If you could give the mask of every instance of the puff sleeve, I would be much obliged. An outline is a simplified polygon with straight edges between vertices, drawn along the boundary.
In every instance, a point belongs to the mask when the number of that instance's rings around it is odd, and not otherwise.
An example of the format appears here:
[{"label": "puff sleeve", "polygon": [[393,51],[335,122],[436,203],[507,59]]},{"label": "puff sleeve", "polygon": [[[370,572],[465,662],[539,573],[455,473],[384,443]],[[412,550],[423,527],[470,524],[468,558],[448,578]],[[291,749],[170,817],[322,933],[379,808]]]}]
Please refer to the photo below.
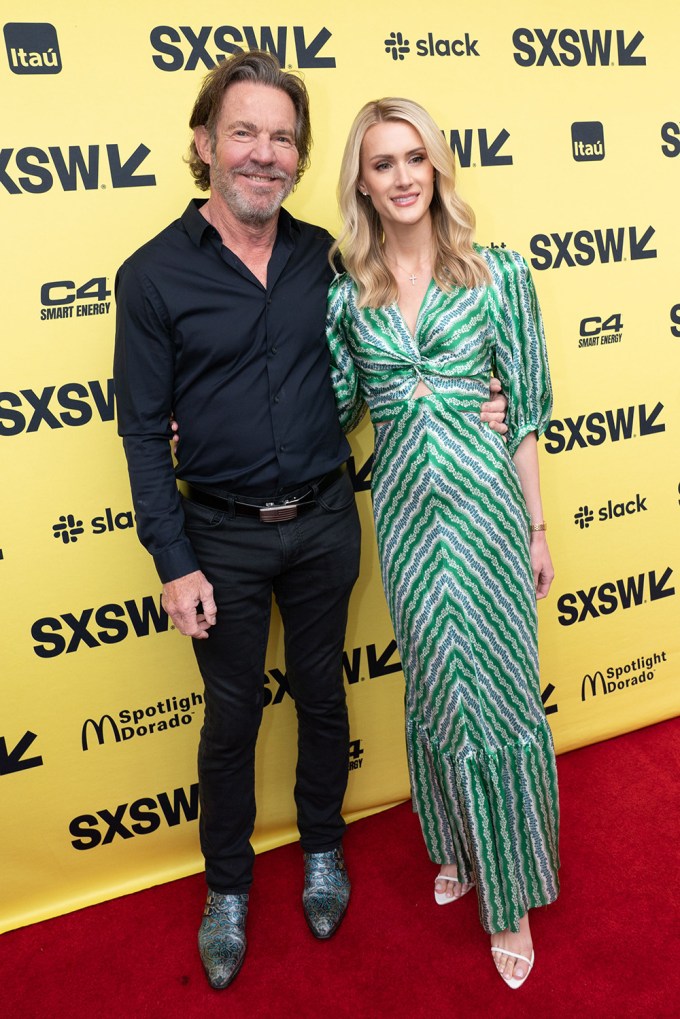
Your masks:
[{"label": "puff sleeve", "polygon": [[508,430],[508,450],[512,457],[523,438],[532,431],[542,434],[548,425],[552,409],[552,391],[542,318],[534,286],[527,263],[521,255],[511,250],[494,248],[485,252],[492,276],[491,299],[491,313],[494,336],[493,368],[509,401],[507,418]]},{"label": "puff sleeve", "polygon": [[346,274],[335,278],[329,289],[326,328],[326,337],[330,353],[331,369],[331,379],[341,426],[346,433],[358,425],[367,409],[361,392],[359,375],[351,355],[348,340],[350,325],[347,312],[347,291],[352,282]]}]

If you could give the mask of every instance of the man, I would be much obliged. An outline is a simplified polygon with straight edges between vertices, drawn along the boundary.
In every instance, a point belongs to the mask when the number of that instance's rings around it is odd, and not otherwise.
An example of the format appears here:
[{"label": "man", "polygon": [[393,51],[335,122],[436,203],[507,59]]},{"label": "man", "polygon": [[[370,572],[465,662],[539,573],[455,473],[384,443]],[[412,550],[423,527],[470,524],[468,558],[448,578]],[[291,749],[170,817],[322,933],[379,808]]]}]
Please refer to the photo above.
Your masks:
[{"label": "man", "polygon": [[[266,53],[249,52],[219,64],[205,79],[192,114],[191,171],[209,200],[191,202],[183,215],[124,263],[118,275],[115,374],[119,426],[127,456],[140,538],[154,558],[163,586],[163,603],[178,631],[191,637],[205,687],[205,718],[199,746],[200,832],[209,892],[199,934],[199,952],[211,986],[225,988],[239,971],[246,951],[245,927],[253,854],[249,841],[255,820],[254,755],[263,704],[263,675],[272,592],[284,624],[286,672],[298,717],[298,756],[295,795],[305,874],[302,908],[314,936],[327,939],[337,930],[347,908],[351,888],[343,858],[341,807],[347,780],[348,724],[341,662],[349,598],[359,567],[359,527],[351,483],[343,468],[350,451],[336,416],[324,331],[327,288],[333,275],[326,258],[331,239],[325,230],[294,220],[281,206],[308,165],[311,140],[308,97],[303,83]],[[178,492],[168,442],[170,412],[180,421]]]}]

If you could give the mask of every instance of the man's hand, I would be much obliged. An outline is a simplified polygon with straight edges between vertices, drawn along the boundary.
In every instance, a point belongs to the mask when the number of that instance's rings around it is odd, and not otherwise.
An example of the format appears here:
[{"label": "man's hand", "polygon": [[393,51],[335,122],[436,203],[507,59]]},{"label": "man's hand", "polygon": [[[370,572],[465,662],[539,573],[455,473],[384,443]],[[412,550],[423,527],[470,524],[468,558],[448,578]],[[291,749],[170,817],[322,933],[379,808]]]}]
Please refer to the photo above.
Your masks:
[{"label": "man's hand", "polygon": [[[216,623],[216,606],[213,595],[213,588],[201,571],[196,571],[164,584],[162,600],[163,607],[170,617],[177,630],[184,635],[203,640],[209,636],[208,629]],[[200,604],[202,611],[196,611]]]},{"label": "man's hand", "polygon": [[506,422],[506,418],[508,403],[507,397],[503,394],[500,381],[493,376],[490,380],[490,400],[481,405],[481,420],[489,423],[491,429],[496,431],[502,436],[506,434],[508,429]]}]

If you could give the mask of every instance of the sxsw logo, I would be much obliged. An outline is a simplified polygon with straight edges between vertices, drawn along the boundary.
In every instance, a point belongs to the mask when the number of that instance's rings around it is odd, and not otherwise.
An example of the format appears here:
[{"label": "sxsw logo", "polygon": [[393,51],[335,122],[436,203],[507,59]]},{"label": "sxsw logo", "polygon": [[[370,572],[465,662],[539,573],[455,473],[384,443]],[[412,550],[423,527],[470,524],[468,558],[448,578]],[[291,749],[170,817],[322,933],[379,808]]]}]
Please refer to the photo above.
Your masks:
[{"label": "sxsw logo", "polygon": [[636,260],[653,259],[657,257],[657,249],[649,246],[656,229],[650,225],[643,232],[634,226],[602,229],[570,231],[564,234],[555,233],[534,235],[530,242],[530,250],[534,256],[530,263],[536,270],[557,269],[561,267],[589,266],[597,262],[604,264],[611,262],[619,263],[627,259]]},{"label": "sxsw logo", "polygon": [[0,776],[38,767],[43,765],[43,757],[38,755],[27,757],[27,752],[37,737],[37,735],[29,730],[24,733],[13,747],[9,750],[4,736],[0,737]]},{"label": "sxsw logo", "polygon": [[133,599],[126,600],[122,604],[108,603],[97,608],[87,608],[76,613],[67,612],[55,617],[43,617],[35,621],[31,628],[31,636],[36,642],[32,649],[37,656],[46,659],[76,652],[82,647],[95,648],[121,642],[131,634],[140,637],[167,632],[169,628],[169,618],[162,606],[161,598],[148,595],[142,598],[139,602]]},{"label": "sxsw logo", "polygon": [[496,134],[491,136],[485,127],[477,129],[453,130],[449,131],[449,145],[460,166],[465,168],[478,165],[474,160],[474,148],[473,143],[476,138],[477,161],[480,166],[500,166],[513,164],[513,158],[511,154],[501,151],[511,136],[504,127]]},{"label": "sxsw logo", "polygon": [[602,161],[605,157],[604,134],[602,122],[574,122],[571,127],[572,147],[572,153],[575,161]]},{"label": "sxsw logo", "polygon": [[56,29],[51,23],[9,23],[4,26],[4,35],[10,69],[13,73],[21,75],[30,74],[57,74],[63,69]]},{"label": "sxsw logo", "polygon": [[105,189],[108,183],[103,183],[100,166],[104,161],[103,148],[108,169],[107,179],[113,189],[156,186],[155,174],[136,173],[151,150],[141,142],[130,155],[122,155],[118,144],[93,144],[86,147],[71,144],[67,147],[49,146],[46,150],[36,146],[28,146],[15,150],[11,148],[0,148],[0,183],[9,194],[16,195],[23,193],[40,194],[48,192],[56,185],[66,192],[76,191],[81,187],[85,190]]},{"label": "sxsw logo", "polygon": [[680,338],[680,304],[675,304],[670,310],[670,323],[671,321],[670,330],[671,334],[675,337]]},{"label": "sxsw logo", "polygon": [[[153,27],[150,34],[150,42],[157,55],[152,56],[154,65],[162,71],[195,70],[199,65],[203,68],[211,68],[231,55],[249,50],[262,50],[274,54],[282,68],[293,64],[298,68],[336,68],[335,56],[319,55],[331,37],[331,32],[323,26],[309,41],[304,27],[263,26],[258,29],[252,26],[235,27],[226,25],[217,27],[205,26],[195,30],[188,26],[173,27],[166,25]],[[294,62],[292,50],[296,53]]]},{"label": "sxsw logo", "polygon": [[661,129],[661,136],[664,143],[661,147],[662,154],[667,157],[672,158],[677,157],[680,153],[680,123],[672,121],[664,123]]},{"label": "sxsw logo", "polygon": [[[463,37],[454,39],[444,38],[435,38],[433,32],[428,32],[427,37],[416,40],[415,51],[417,56],[432,57],[436,56],[447,57],[476,56],[480,55],[477,49],[478,39],[472,39],[469,33],[465,32]],[[406,55],[411,52],[410,41],[400,32],[391,32],[388,38],[384,40],[385,52],[391,55],[392,59],[396,61],[403,61]]]},{"label": "sxsw logo", "polygon": [[59,429],[65,426],[73,427],[86,425],[96,416],[103,422],[113,421],[115,414],[114,385],[112,378],[103,383],[95,379],[86,383],[74,382],[63,384],[58,389],[55,385],[44,387],[39,393],[27,388],[16,393],[10,391],[0,392],[0,437],[11,437],[27,432],[34,432],[43,426],[52,429]]},{"label": "sxsw logo", "polygon": [[198,816],[199,805],[198,784],[194,783],[186,790],[180,786],[169,793],[163,792],[118,805],[112,809],[103,808],[95,813],[76,816],[69,824],[69,832],[73,837],[71,844],[75,850],[83,851],[110,844],[116,838],[128,840],[136,836],[150,834],[158,830],[164,824],[172,828],[184,822],[194,822]]},{"label": "sxsw logo", "polygon": [[[647,511],[646,497],[641,497],[638,492],[633,499],[615,503],[610,499],[605,506],[600,507],[597,511],[597,518],[600,522],[604,522]],[[574,515],[574,522],[581,530],[588,529],[595,519],[595,512],[586,504],[580,507]]]},{"label": "sxsw logo", "polygon": [[[401,664],[398,656],[393,660],[397,650],[396,640],[392,639],[381,651],[374,643],[365,647],[353,648],[351,652],[343,651],[343,671],[346,682],[351,685],[401,672]],[[280,704],[286,696],[292,698],[292,694],[286,674],[276,667],[264,674],[264,707]]]},{"label": "sxsw logo", "polygon": [[582,414],[575,419],[567,416],[564,420],[554,419],[549,422],[544,436],[546,452],[554,454],[578,448],[584,449],[602,444],[608,440],[613,442],[665,432],[666,425],[658,419],[665,406],[659,401],[650,412],[644,404]]},{"label": "sxsw logo", "polygon": [[605,615],[610,615],[619,609],[625,610],[675,595],[675,588],[669,584],[673,571],[669,565],[661,574],[654,570],[592,586],[588,590],[580,589],[573,593],[562,594],[557,600],[558,622],[564,626],[568,626]]},{"label": "sxsw logo", "polygon": [[637,52],[644,38],[639,29],[632,38],[627,39],[625,30],[596,30],[566,28],[532,29],[522,27],[515,30],[512,39],[515,49],[513,54],[515,62],[522,67],[541,67],[547,64],[557,67],[573,67],[584,63],[588,67],[617,65],[622,66],[646,66],[646,57]]}]

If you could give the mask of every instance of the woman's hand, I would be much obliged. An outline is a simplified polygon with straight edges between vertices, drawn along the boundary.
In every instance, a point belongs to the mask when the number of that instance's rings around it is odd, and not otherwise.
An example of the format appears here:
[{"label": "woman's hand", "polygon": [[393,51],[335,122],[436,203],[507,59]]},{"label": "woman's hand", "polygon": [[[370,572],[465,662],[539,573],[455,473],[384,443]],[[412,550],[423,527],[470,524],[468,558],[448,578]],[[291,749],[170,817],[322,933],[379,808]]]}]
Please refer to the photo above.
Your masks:
[{"label": "woman's hand", "polygon": [[531,532],[530,541],[530,556],[536,595],[537,600],[545,598],[549,591],[554,575],[554,571],[545,533],[544,531]]}]

